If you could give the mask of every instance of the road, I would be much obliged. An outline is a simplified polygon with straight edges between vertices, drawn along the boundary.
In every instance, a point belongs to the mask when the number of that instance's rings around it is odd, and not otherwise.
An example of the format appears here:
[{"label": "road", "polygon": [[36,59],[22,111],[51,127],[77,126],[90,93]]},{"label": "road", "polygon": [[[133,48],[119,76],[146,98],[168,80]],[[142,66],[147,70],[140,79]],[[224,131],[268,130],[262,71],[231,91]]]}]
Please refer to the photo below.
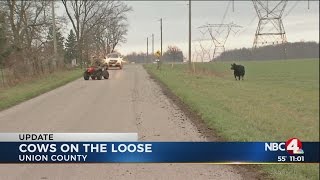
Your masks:
[{"label": "road", "polygon": [[[140,141],[206,141],[205,137],[199,132],[192,122],[162,91],[159,85],[151,79],[141,65],[128,65],[122,70],[110,70],[110,80],[95,80],[85,81],[81,78],[66,85],[32,99],[6,110],[0,112],[0,132],[138,132]],[[118,179],[215,179],[247,179],[235,166],[227,165],[187,164],[23,164],[0,164],[0,179]]]}]

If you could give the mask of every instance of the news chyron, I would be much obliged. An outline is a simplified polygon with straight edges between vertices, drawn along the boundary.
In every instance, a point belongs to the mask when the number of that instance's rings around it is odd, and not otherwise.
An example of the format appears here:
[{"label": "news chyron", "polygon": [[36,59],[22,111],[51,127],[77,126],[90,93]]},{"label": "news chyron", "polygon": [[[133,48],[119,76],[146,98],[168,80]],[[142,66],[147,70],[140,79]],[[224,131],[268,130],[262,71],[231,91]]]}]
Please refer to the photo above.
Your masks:
[{"label": "news chyron", "polygon": [[131,133],[0,133],[0,163],[199,163],[222,164],[290,164],[313,163],[319,163],[319,142],[304,142],[297,138],[291,138],[286,141],[281,142],[175,142],[151,142],[139,141],[138,133],[133,132]]},{"label": "news chyron", "polygon": [[284,143],[285,142],[279,143],[275,143],[273,142],[269,143],[265,143],[265,151],[273,151],[271,152],[278,151],[287,151],[288,155],[287,156],[281,155],[277,157],[278,162],[303,162],[305,161],[303,148],[302,143],[299,139],[295,138],[291,138]]}]

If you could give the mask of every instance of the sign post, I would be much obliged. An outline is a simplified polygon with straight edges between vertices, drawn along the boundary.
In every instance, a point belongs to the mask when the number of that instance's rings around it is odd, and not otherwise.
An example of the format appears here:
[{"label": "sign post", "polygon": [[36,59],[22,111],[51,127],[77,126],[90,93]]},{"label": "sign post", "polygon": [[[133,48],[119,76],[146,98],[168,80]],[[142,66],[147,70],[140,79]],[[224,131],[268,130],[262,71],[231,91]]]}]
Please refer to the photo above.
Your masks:
[{"label": "sign post", "polygon": [[159,50],[155,53],[157,65],[157,69],[160,69],[160,60],[161,52]]}]

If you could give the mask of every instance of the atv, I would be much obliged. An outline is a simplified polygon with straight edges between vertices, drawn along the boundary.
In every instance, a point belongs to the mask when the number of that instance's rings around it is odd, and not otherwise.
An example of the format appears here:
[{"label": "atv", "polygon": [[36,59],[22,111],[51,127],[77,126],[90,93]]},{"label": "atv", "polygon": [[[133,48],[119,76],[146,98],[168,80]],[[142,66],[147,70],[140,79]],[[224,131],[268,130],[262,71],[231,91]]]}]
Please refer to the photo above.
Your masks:
[{"label": "atv", "polygon": [[109,72],[107,71],[107,67],[103,66],[104,67],[98,66],[92,66],[87,68],[83,75],[84,80],[89,80],[90,76],[92,80],[96,80],[94,79],[101,80],[103,76],[104,79],[108,79],[109,77]]}]

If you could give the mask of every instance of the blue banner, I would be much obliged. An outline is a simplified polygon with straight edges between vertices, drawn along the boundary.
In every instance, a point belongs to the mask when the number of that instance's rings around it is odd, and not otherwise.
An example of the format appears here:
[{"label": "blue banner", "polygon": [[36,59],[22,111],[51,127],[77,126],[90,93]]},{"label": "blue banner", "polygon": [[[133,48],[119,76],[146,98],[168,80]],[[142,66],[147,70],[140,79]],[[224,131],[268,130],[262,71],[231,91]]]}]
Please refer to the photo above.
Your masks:
[{"label": "blue banner", "polygon": [[293,147],[282,142],[0,142],[0,163],[319,163],[319,142],[304,142],[299,146],[303,148],[292,151],[288,151]]}]

